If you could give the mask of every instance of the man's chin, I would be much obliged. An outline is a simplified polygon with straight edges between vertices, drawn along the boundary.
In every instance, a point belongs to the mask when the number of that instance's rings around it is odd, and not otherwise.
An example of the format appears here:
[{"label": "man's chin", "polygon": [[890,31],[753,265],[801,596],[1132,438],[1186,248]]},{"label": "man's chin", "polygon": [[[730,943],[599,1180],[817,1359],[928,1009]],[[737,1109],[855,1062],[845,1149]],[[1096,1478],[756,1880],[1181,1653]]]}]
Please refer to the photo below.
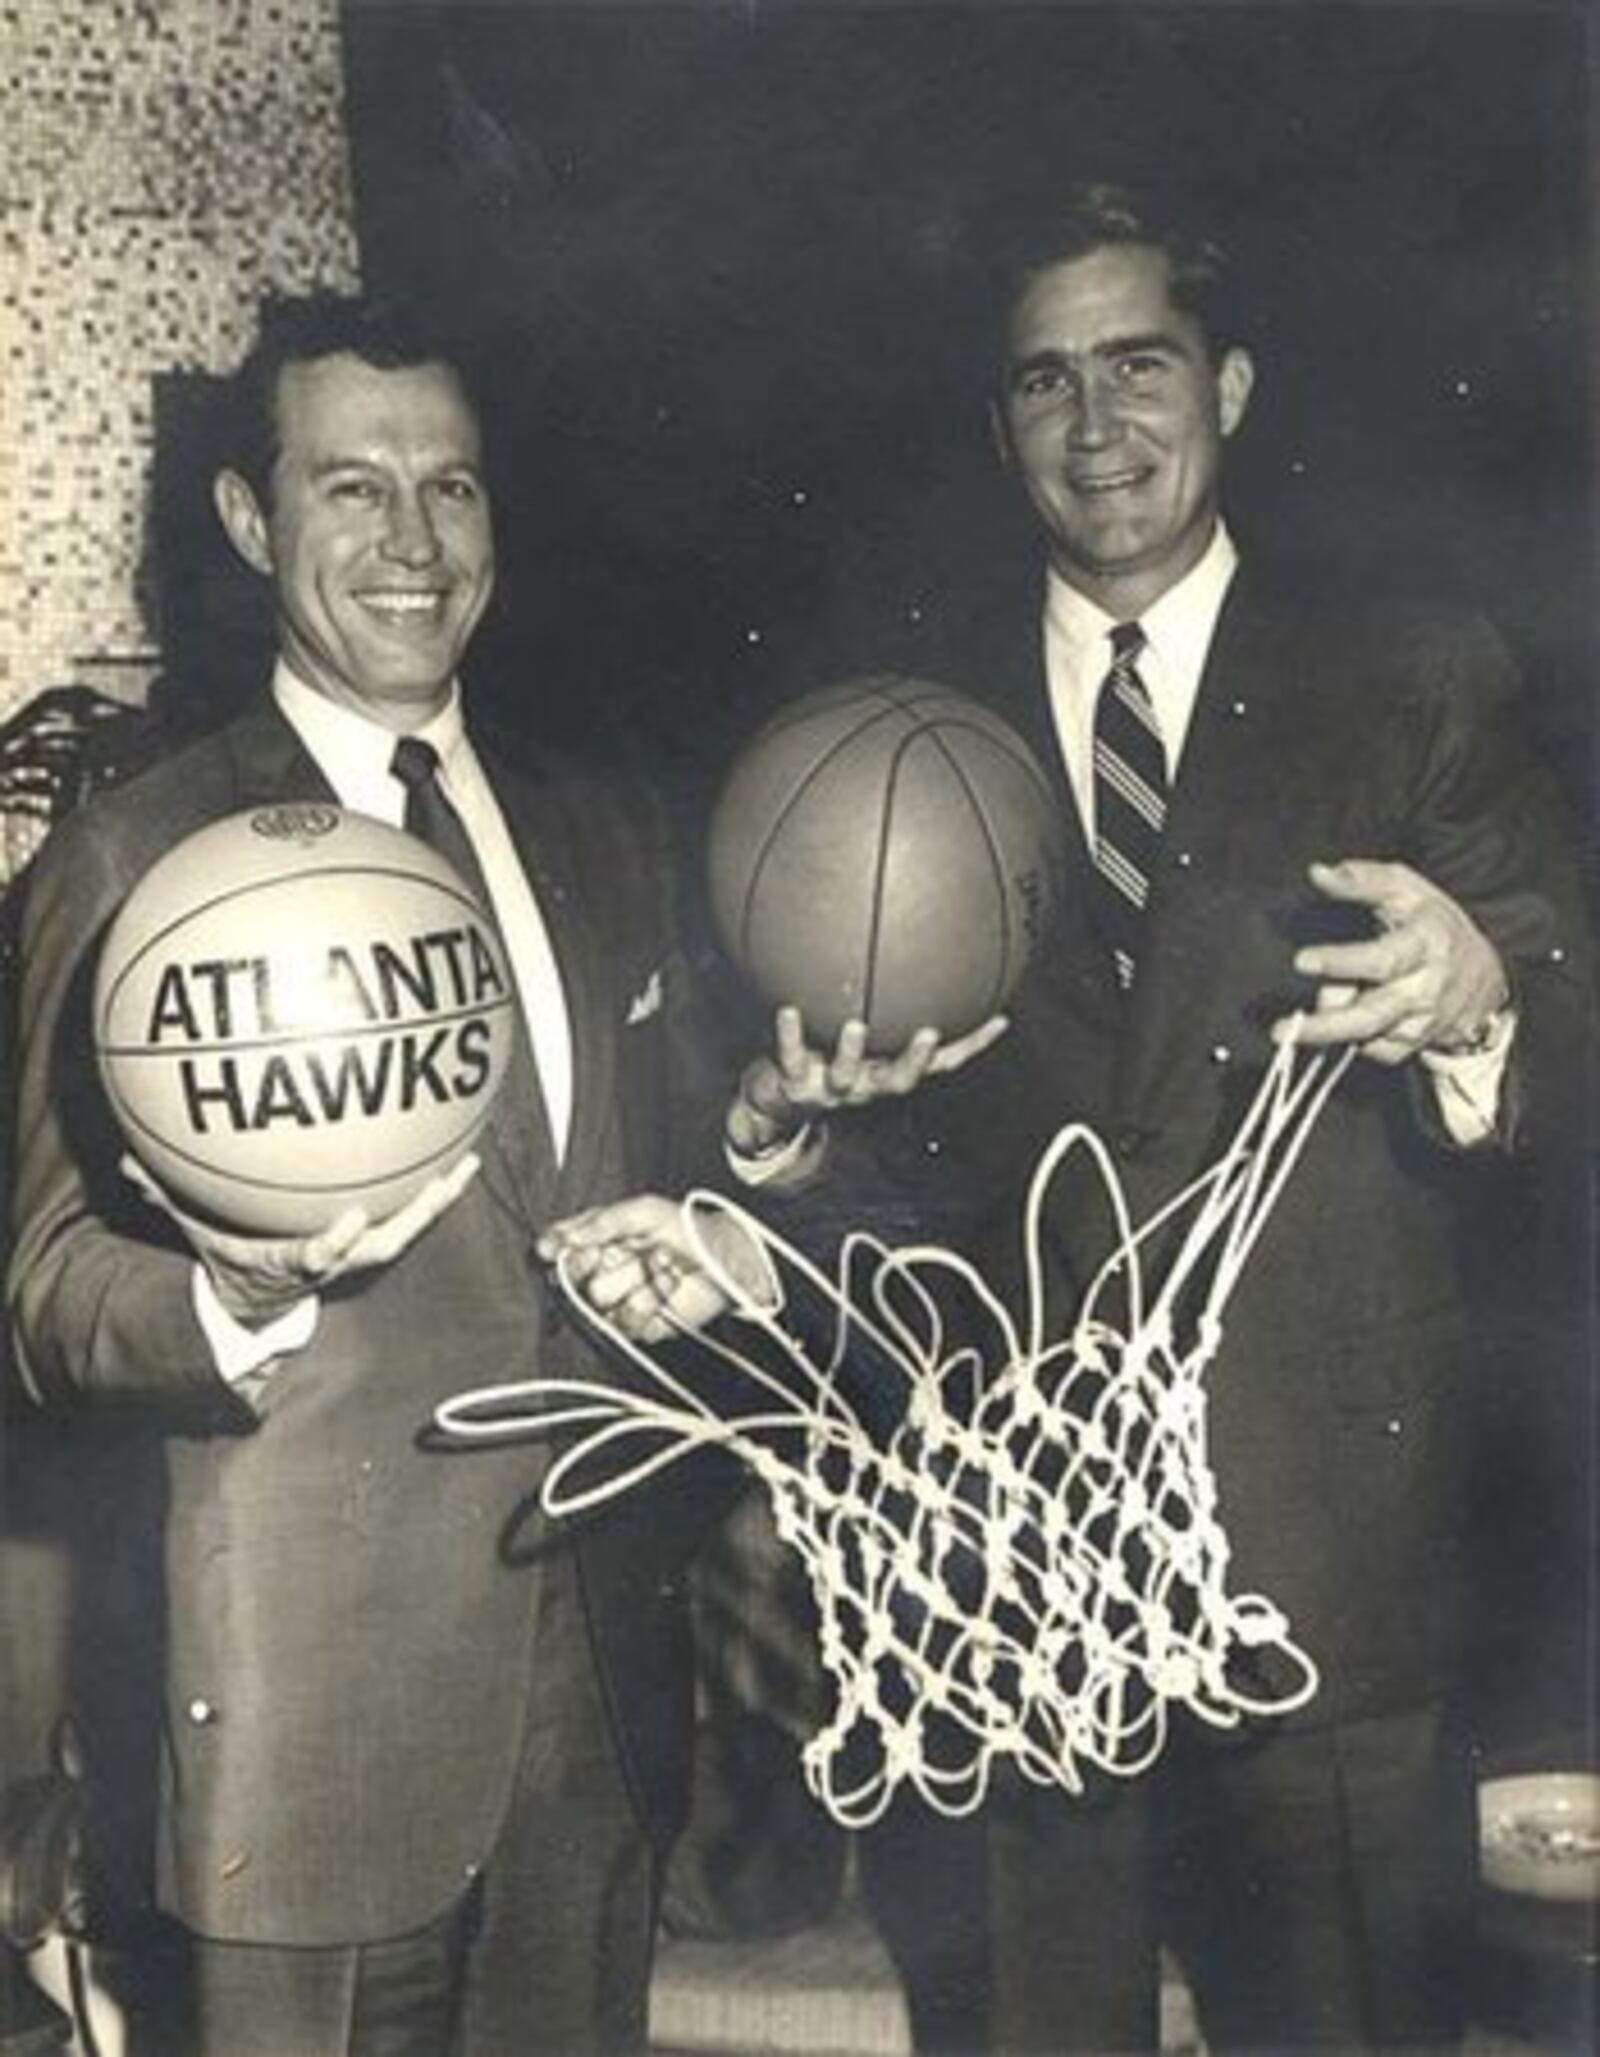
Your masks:
[{"label": "man's chin", "polygon": [[1101,535],[1088,542],[1076,537],[1072,549],[1057,555],[1066,574],[1097,582],[1129,577],[1141,573],[1151,563],[1148,540],[1131,534]]}]

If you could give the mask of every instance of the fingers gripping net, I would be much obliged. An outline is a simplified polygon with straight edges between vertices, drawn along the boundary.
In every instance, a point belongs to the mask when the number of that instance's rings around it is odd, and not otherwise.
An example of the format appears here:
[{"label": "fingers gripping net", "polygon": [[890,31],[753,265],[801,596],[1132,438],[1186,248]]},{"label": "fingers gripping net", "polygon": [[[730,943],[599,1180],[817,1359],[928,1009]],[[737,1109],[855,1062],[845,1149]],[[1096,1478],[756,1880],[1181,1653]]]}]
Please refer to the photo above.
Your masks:
[{"label": "fingers gripping net", "polygon": [[[1132,1777],[1161,1755],[1174,1705],[1219,1728],[1304,1704],[1317,1688],[1316,1670],[1267,1596],[1228,1590],[1229,1548],[1208,1456],[1204,1372],[1220,1341],[1222,1308],[1347,1059],[1283,1047],[1223,1158],[1145,1224],[1133,1225],[1114,1164],[1091,1129],[1063,1128],[1037,1165],[1025,1205],[1026,1327],[1020,1327],[970,1262],[939,1246],[886,1247],[865,1233],[848,1236],[831,1277],[724,1196],[696,1191],[682,1205],[697,1258],[724,1288],[740,1321],[672,1343],[674,1360],[693,1350],[694,1384],[585,1307],[586,1316],[633,1365],[638,1385],[550,1378],[475,1390],[442,1405],[438,1423],[459,1437],[498,1438],[539,1428],[580,1432],[549,1468],[543,1498],[552,1516],[590,1510],[706,1445],[732,1450],[766,1487],[780,1536],[803,1558],[819,1614],[820,1657],[836,1693],[834,1716],[804,1749],[811,1790],[846,1827],[876,1820],[903,1783],[948,1815],[975,1810],[1004,1760],[1032,1781],[1080,1791],[1087,1770]],[[1075,1152],[1097,1168],[1118,1230],[1117,1244],[1063,1338],[1046,1336],[1042,1220],[1052,1182]],[[712,1224],[736,1226],[763,1277],[759,1291],[740,1285],[712,1250]],[[1146,1276],[1148,1245],[1159,1230],[1173,1252],[1156,1280]]]}]

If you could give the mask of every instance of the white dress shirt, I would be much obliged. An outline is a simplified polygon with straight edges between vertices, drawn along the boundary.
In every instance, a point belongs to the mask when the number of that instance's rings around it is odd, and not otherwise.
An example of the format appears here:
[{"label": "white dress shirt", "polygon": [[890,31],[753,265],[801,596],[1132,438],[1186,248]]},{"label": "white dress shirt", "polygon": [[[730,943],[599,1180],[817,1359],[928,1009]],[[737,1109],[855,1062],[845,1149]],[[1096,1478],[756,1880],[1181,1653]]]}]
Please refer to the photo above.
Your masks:
[{"label": "white dress shirt", "polygon": [[[574,1062],[570,1020],[550,937],[494,794],[466,733],[458,688],[442,712],[414,734],[436,751],[443,794],[459,816],[485,880],[509,958],[533,1048],[558,1162],[562,1156],[570,1128]],[[398,827],[403,825],[406,790],[390,769],[397,734],[307,686],[280,661],[273,680],[274,699],[344,806]]]},{"label": "white dress shirt", "polygon": [[[549,933],[497,802],[464,728],[458,687],[444,710],[416,734],[438,754],[441,789],[458,814],[482,871],[507,951],[529,1033],[558,1162],[569,1138],[573,1092],[573,1054],[571,1022]],[[273,677],[273,698],[345,808],[402,826],[406,791],[391,769],[396,733],[309,687],[280,660]],[[239,1387],[279,1356],[304,1347],[315,1331],[319,1301],[310,1295],[272,1323],[252,1329],[237,1321],[219,1303],[202,1264],[193,1274],[194,1306],[224,1380]]]},{"label": "white dress shirt", "polygon": [[[1137,663],[1160,727],[1169,785],[1175,783],[1216,624],[1237,566],[1237,552],[1224,525],[1218,521],[1206,551],[1192,569],[1138,617],[1146,641]],[[1096,700],[1112,659],[1109,635],[1118,622],[1051,570],[1048,577],[1043,626],[1046,675],[1056,740],[1091,853],[1094,846],[1093,740]],[[1508,1010],[1486,1049],[1465,1054],[1420,1053],[1433,1079],[1440,1116],[1453,1140],[1467,1148],[1493,1135],[1502,1080],[1515,1026]],[[1368,853],[1332,851],[1329,860]]]},{"label": "white dress shirt", "polygon": [[[1136,662],[1160,726],[1169,786],[1176,778],[1218,615],[1237,566],[1237,552],[1220,522],[1202,559],[1138,618],[1146,640]],[[1052,570],[1048,579],[1044,628],[1047,679],[1056,738],[1091,851],[1094,843],[1093,738],[1097,698],[1111,662],[1110,633],[1119,623]]]}]

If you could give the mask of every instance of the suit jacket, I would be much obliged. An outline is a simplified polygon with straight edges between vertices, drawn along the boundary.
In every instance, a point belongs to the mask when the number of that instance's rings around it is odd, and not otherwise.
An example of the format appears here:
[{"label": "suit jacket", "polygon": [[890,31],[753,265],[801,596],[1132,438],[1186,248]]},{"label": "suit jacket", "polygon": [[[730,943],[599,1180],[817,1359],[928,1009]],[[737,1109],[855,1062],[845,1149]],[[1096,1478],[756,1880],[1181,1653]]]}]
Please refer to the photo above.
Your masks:
[{"label": "suit jacket", "polygon": [[[908,1101],[897,1149],[903,1175],[1020,1305],[1020,1194],[1044,1145],[1065,1120],[1087,1120],[1111,1147],[1137,1223],[1212,1162],[1231,1135],[1270,1054],[1267,1026],[1310,994],[1289,966],[1296,943],[1341,927],[1305,878],[1311,859],[1362,856],[1404,861],[1461,899],[1506,957],[1521,1019],[1505,1099],[1508,1148],[1584,1133],[1591,1119],[1592,1006],[1585,910],[1554,793],[1519,734],[1514,673],[1500,642],[1477,620],[1415,606],[1320,604],[1263,591],[1241,571],[1220,616],[1173,794],[1132,996],[1119,996],[1093,916],[1093,869],[1075,816],[1064,904],[994,1053]],[[1303,1720],[1333,1720],[1435,1696],[1461,1629],[1461,1550],[1470,1424],[1459,1210],[1499,1153],[1451,1149],[1418,1071],[1358,1063],[1341,1084],[1247,1266],[1208,1377],[1211,1454],[1232,1549],[1231,1587],[1270,1595],[1319,1665],[1324,1683]],[[999,707],[1028,735],[1074,809],[1048,718],[1037,585],[999,627],[984,621],[912,661]],[[1056,1186],[1047,1221],[1053,1334],[1065,1333],[1075,1296],[1111,1248],[1111,1218],[1087,1168]]]},{"label": "suit jacket", "polygon": [[[93,1069],[87,999],[105,923],[150,862],[198,826],[256,802],[331,795],[287,723],[265,704],[68,819],[49,840],[31,876],[25,912],[14,1312],[23,1370],[38,1394],[142,1410],[166,1430],[166,1695],[158,1883],[163,1902],[200,1933],[261,1942],[316,1944],[404,1933],[435,1915],[460,1893],[493,1844],[516,1764],[530,1667],[558,1660],[533,1634],[542,1559],[553,1545],[534,1508],[540,1461],[527,1444],[444,1451],[428,1436],[434,1403],[468,1385],[595,1367],[551,1302],[532,1251],[539,1207],[489,1130],[482,1171],[457,1204],[392,1266],[327,1292],[312,1344],[277,1367],[254,1411],[221,1383],[193,1315],[188,1253],[133,1196],[116,1169],[120,1146]],[[514,769],[485,749],[491,775],[551,930],[571,1013],[576,1077],[572,1128],[549,1217],[673,1178],[677,980],[663,866],[636,809],[571,767]],[[688,1672],[672,1550],[650,1506],[590,1528],[577,1545],[584,1612],[621,1755],[648,1827],[664,1843],[682,1814],[689,1734]]]}]

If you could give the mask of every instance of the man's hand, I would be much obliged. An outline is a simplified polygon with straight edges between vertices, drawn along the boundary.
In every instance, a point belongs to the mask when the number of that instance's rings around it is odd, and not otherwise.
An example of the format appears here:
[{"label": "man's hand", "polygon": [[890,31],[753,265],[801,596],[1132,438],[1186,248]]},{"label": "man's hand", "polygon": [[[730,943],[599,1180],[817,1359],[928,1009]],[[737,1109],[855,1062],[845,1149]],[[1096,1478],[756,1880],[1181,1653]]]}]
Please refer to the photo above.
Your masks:
[{"label": "man's hand", "polygon": [[[1364,1056],[1395,1066],[1425,1050],[1448,1054],[1473,1047],[1491,1016],[1506,1005],[1510,991],[1499,954],[1464,909],[1441,889],[1403,864],[1365,859],[1311,865],[1310,880],[1327,898],[1370,909],[1378,932],[1367,940],[1307,947],[1296,954],[1293,967],[1301,974],[1324,982],[1315,1013],[1298,1021],[1297,1038],[1304,1045],[1358,1044]],[[1290,1023],[1279,1022],[1273,1032],[1280,1042],[1290,1033]]]},{"label": "man's hand", "polygon": [[[594,1309],[628,1337],[645,1343],[665,1341],[684,1329],[697,1330],[726,1312],[733,1302],[721,1282],[704,1268],[691,1241],[679,1204],[661,1195],[644,1194],[589,1210],[548,1226],[538,1240],[538,1252],[548,1264],[561,1263],[563,1276]],[[698,1217],[699,1230],[709,1251],[734,1282],[753,1298],[769,1298],[774,1290],[770,1270],[757,1243],[735,1221],[708,1210]]]},{"label": "man's hand", "polygon": [[735,1150],[754,1153],[776,1146],[804,1125],[839,1109],[862,1107],[886,1098],[904,1097],[930,1077],[953,1072],[989,1048],[1009,1027],[1005,1016],[995,1016],[964,1036],[945,1042],[934,1027],[918,1029],[900,1052],[882,1057],[867,1054],[867,1025],[858,1019],[842,1026],[832,1055],[807,1043],[801,1011],[785,1005],[775,1015],[775,1054],[763,1054],[747,1066],[727,1118],[727,1138]]},{"label": "man's hand", "polygon": [[206,1271],[218,1302],[236,1321],[257,1328],[287,1313],[292,1306],[347,1276],[392,1264],[458,1197],[478,1171],[479,1159],[471,1153],[448,1172],[432,1180],[403,1207],[374,1223],[362,1208],[347,1208],[324,1230],[306,1237],[274,1238],[232,1233],[183,1211],[135,1158],[123,1157],[122,1170],[144,1197],[178,1224]]}]

